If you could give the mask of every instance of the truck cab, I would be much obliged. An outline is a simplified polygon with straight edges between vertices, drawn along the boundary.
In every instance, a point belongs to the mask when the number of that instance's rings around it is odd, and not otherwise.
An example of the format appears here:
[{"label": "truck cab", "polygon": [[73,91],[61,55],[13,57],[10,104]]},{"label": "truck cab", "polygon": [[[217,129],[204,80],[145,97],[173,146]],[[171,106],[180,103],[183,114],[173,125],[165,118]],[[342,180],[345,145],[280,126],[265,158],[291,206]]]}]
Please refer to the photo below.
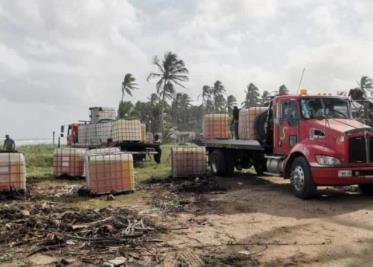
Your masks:
[{"label": "truck cab", "polygon": [[73,123],[69,125],[68,124],[67,135],[67,144],[68,146],[72,146],[77,143],[78,143],[78,132],[80,124],[78,123]]},{"label": "truck cab", "polygon": [[275,98],[270,106],[272,117],[267,132],[273,140],[272,154],[265,155],[267,170],[274,173],[280,173],[284,178],[289,178],[296,195],[303,198],[315,196],[317,186],[349,185],[358,184],[364,193],[373,192],[373,136],[372,128],[352,119],[349,100],[344,98],[327,96],[281,96]]}]

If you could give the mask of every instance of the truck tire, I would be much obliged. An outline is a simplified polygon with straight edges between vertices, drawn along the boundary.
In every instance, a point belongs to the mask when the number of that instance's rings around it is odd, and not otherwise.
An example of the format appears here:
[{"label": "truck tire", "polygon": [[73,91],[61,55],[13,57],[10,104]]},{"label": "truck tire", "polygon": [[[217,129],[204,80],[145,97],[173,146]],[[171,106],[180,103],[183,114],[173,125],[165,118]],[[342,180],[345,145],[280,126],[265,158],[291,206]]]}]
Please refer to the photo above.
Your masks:
[{"label": "truck tire", "polygon": [[220,150],[214,150],[210,155],[209,160],[210,168],[213,175],[221,176],[225,176],[227,171],[226,166],[226,162],[224,153]]},{"label": "truck tire", "polygon": [[365,195],[372,196],[373,196],[373,184],[359,184],[360,191]]},{"label": "truck tire", "polygon": [[234,158],[232,154],[233,153],[227,152],[229,153],[225,153],[224,158],[225,156],[225,166],[226,164],[225,172],[224,176],[230,176],[234,174],[235,163]]},{"label": "truck tire", "polygon": [[290,181],[294,194],[298,197],[302,199],[308,199],[316,196],[317,192],[317,188],[312,178],[311,171],[309,165],[307,161],[304,157],[296,157],[292,163],[291,168],[290,177]]},{"label": "truck tire", "polygon": [[265,168],[266,168],[265,163],[257,161],[255,162],[254,163],[254,168],[256,172],[257,176],[262,176],[264,174]]},{"label": "truck tire", "polygon": [[255,124],[255,128],[256,134],[258,141],[262,144],[264,144],[267,138],[266,137],[266,125],[267,115],[267,111],[263,111],[256,119]]}]

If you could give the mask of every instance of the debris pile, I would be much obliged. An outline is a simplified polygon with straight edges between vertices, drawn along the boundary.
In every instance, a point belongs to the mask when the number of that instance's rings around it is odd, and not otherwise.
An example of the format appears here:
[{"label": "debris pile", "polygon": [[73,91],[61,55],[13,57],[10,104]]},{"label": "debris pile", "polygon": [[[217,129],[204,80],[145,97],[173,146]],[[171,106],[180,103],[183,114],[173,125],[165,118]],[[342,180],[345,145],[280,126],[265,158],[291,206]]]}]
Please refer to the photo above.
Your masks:
[{"label": "debris pile", "polygon": [[180,178],[154,179],[141,184],[142,189],[150,189],[155,192],[149,202],[152,206],[156,207],[162,211],[167,213],[188,212],[199,213],[203,207],[209,206],[209,201],[204,196],[204,194],[219,194],[227,190],[220,185],[214,177],[206,177],[200,178],[198,177],[194,179]]},{"label": "debris pile", "polygon": [[134,212],[127,209],[120,208],[114,209],[110,208],[81,210],[73,209],[67,209],[57,206],[53,203],[49,202],[45,202],[41,204],[29,203],[14,203],[6,205],[0,210],[0,250],[4,251],[5,248],[21,248],[28,253],[29,256],[38,252],[45,251],[62,250],[64,255],[73,255],[77,253],[83,257],[89,255],[94,259],[99,259],[97,252],[98,250],[107,251],[109,256],[116,255],[116,252],[123,246],[128,248],[140,246],[147,242],[160,242],[154,238],[157,230],[153,223],[146,218],[142,218]]},{"label": "debris pile", "polygon": [[195,193],[199,194],[208,193],[219,193],[224,192],[227,190],[217,182],[216,177],[198,177],[193,179],[187,178],[174,178],[170,177],[165,179],[152,179],[142,184],[146,187],[150,187],[150,189],[156,189],[160,187],[169,191],[176,193]]},{"label": "debris pile", "polygon": [[181,192],[199,193],[200,194],[204,193],[217,192],[222,192],[227,190],[217,183],[213,178],[207,178],[209,177],[205,178],[196,178],[192,180],[187,180],[183,182],[176,185],[175,186],[174,191]]}]

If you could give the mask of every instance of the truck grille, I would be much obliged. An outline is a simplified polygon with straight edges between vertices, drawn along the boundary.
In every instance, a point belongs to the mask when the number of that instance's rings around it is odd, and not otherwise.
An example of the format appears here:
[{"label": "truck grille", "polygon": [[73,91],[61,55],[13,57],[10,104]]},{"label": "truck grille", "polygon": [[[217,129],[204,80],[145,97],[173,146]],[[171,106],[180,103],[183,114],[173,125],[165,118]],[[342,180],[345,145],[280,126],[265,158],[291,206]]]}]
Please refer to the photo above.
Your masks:
[{"label": "truck grille", "polygon": [[352,163],[360,163],[367,162],[366,143],[367,140],[369,146],[368,148],[369,150],[368,152],[369,162],[373,162],[373,137],[367,137],[368,141],[364,136],[361,136],[357,137],[352,137],[349,141],[349,161]]}]

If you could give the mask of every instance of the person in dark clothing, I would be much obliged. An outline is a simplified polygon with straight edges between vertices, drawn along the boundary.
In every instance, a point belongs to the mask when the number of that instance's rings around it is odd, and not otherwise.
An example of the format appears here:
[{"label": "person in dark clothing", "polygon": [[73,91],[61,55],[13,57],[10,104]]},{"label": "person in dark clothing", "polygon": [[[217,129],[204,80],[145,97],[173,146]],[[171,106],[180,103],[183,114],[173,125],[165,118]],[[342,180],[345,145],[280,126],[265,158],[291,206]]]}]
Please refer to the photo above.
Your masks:
[{"label": "person in dark clothing", "polygon": [[5,138],[3,146],[3,150],[7,152],[14,152],[15,150],[15,144],[14,140],[11,139],[8,134],[5,137]]},{"label": "person in dark clothing", "polygon": [[239,139],[238,133],[239,115],[239,110],[237,106],[234,106],[232,113],[233,113],[231,125],[231,130],[233,139]]},{"label": "person in dark clothing", "polygon": [[162,151],[160,145],[161,145],[160,136],[157,134],[155,134],[154,137],[154,141],[153,141],[156,146],[155,147],[155,151],[158,153],[154,155],[154,159],[156,163],[160,164],[161,163],[161,159]]}]

